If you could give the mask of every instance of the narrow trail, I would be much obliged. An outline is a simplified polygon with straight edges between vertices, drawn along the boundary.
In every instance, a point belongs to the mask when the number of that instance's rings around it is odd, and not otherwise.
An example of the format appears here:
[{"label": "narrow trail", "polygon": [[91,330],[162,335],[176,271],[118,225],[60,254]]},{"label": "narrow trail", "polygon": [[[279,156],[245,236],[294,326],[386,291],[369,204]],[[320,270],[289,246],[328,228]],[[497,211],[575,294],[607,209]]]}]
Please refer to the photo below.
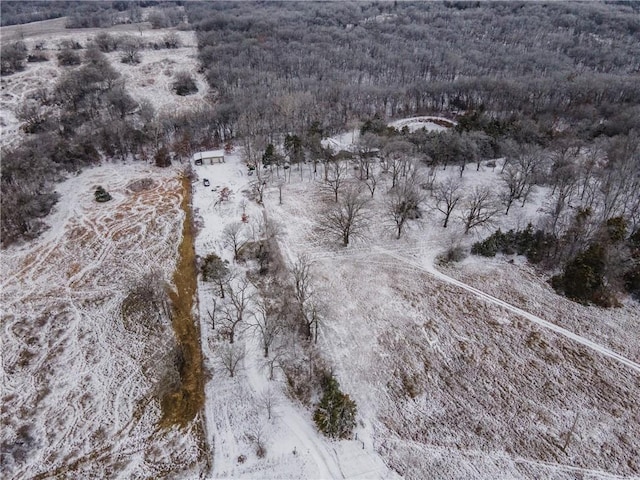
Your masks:
[{"label": "narrow trail", "polygon": [[[610,349],[573,332],[541,318],[460,281],[453,278],[437,270],[433,264],[433,259],[429,258],[428,264],[421,263],[398,253],[398,248],[390,245],[367,245],[327,252],[309,252],[307,256],[312,261],[328,259],[359,258],[365,258],[375,252],[380,253],[399,261],[411,268],[424,272],[444,282],[461,288],[490,303],[497,305],[517,314],[538,325],[555,332],[626,366],[640,374],[640,364]],[[404,254],[424,254],[429,251],[427,246],[415,246],[401,249]]]},{"label": "narrow trail", "polygon": [[635,371],[640,373],[640,364],[633,361],[605,347],[555,324],[527,312],[506,302],[444,274],[435,269],[432,265],[426,266],[390,250],[379,247],[377,251],[416,268],[429,274],[438,279],[461,288],[472,293],[478,297],[488,302],[499,306],[517,314],[532,322],[557,333],[618,362],[621,363]]}]

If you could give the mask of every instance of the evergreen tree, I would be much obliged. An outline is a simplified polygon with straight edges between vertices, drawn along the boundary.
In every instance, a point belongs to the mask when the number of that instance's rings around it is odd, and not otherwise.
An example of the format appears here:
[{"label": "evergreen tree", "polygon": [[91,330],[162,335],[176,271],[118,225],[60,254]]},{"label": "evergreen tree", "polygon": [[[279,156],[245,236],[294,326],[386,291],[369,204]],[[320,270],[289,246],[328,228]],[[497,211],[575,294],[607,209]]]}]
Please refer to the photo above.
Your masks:
[{"label": "evergreen tree", "polygon": [[319,430],[329,437],[334,438],[346,438],[350,436],[356,423],[356,418],[357,408],[355,402],[349,398],[349,396],[341,392],[339,387],[339,383],[333,376],[327,375],[324,381],[324,393],[319,405],[314,414],[314,420]]},{"label": "evergreen tree", "polygon": [[101,203],[106,202],[112,199],[111,195],[101,186],[98,186],[95,191],[94,195],[96,201],[101,202]]}]

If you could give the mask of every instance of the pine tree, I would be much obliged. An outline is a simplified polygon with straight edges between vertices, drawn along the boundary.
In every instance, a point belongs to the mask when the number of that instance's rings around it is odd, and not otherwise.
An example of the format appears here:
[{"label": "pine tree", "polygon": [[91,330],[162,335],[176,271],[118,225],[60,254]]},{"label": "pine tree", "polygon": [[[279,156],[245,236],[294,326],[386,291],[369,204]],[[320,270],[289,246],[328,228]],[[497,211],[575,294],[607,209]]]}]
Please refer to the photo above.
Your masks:
[{"label": "pine tree", "polygon": [[329,437],[334,438],[345,438],[349,437],[356,423],[356,418],[357,408],[355,402],[347,395],[341,392],[338,381],[332,376],[326,376],[324,388],[324,393],[319,405],[314,414],[314,420],[319,430]]},{"label": "pine tree", "polygon": [[98,186],[95,191],[94,195],[96,201],[101,202],[101,203],[106,202],[112,199],[111,195],[101,186]]}]

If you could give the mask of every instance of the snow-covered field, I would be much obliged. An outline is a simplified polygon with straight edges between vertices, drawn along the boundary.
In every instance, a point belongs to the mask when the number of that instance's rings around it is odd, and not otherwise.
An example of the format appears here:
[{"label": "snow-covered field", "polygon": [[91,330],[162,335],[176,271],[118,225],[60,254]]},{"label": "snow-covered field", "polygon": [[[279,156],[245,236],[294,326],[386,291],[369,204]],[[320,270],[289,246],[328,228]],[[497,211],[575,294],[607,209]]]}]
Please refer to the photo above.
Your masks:
[{"label": "snow-covered field", "polygon": [[[206,418],[208,438],[213,451],[212,478],[393,478],[393,474],[377,456],[371,443],[364,445],[356,440],[333,442],[322,437],[316,430],[311,418],[311,412],[287,397],[285,380],[278,376],[269,382],[254,330],[244,328],[236,341],[246,349],[246,356],[241,369],[232,379],[218,361],[218,349],[223,348],[224,342],[214,342],[217,334],[207,319],[218,289],[210,284],[200,282],[199,303],[205,366],[212,376],[206,386]],[[194,185],[193,207],[201,227],[196,242],[196,253],[202,257],[212,252],[227,260],[240,276],[244,275],[245,266],[234,264],[232,252],[222,239],[224,226],[242,221],[242,214],[247,214],[242,238],[254,238],[254,232],[258,232],[263,213],[256,203],[248,200],[252,179],[238,153],[227,155],[224,164],[195,166],[198,180]],[[256,455],[255,436],[260,435],[266,449],[266,457],[260,458]],[[272,397],[274,406],[271,420],[263,401],[266,395]],[[227,187],[231,193],[228,200],[220,202],[220,192]],[[211,182],[208,187],[204,187],[204,178]],[[250,309],[255,309],[255,302],[251,302]],[[242,461],[237,461],[240,456],[247,457]]]},{"label": "snow-covered field", "polygon": [[[140,164],[108,164],[89,169],[57,186],[62,198],[46,221],[52,227],[38,239],[25,245],[12,247],[2,252],[2,443],[2,469],[4,478],[145,478],[161,476],[167,472],[199,468],[199,441],[197,429],[161,431],[157,428],[160,410],[155,391],[162,366],[168,356],[165,347],[171,344],[172,332],[170,325],[151,333],[123,322],[119,309],[130,285],[150,272],[169,282],[175,265],[184,214],[179,204],[183,194],[176,169],[163,170]],[[93,199],[96,185],[101,185],[114,197],[110,202],[98,203]],[[151,179],[151,183],[141,191],[131,190],[132,181]]]},{"label": "snow-covered field", "polygon": [[[233,378],[217,364],[215,334],[206,320],[216,294],[213,285],[201,284],[200,305],[206,361],[213,375],[207,386],[207,431],[213,447],[213,478],[388,478],[397,472],[407,478],[620,478],[640,471],[637,412],[640,378],[637,354],[638,305],[628,300],[621,309],[606,312],[576,305],[555,295],[540,275],[519,260],[470,258],[453,266],[434,268],[435,257],[453,244],[467,246],[491,230],[464,235],[457,219],[445,231],[439,214],[430,211],[420,223],[414,223],[399,241],[382,213],[388,184],[378,187],[370,208],[371,224],[367,237],[344,248],[317,230],[318,220],[331,199],[320,187],[321,169],[314,180],[310,166],[293,167],[283,188],[283,202],[280,206],[275,170],[264,197],[265,214],[283,229],[279,242],[284,256],[291,265],[302,253],[313,261],[312,271],[323,314],[319,344],[344,389],[358,404],[357,440],[329,441],[317,435],[311,421],[311,413],[284,396],[282,380],[267,381],[254,331],[245,329],[240,338],[247,351],[242,370]],[[193,199],[202,227],[195,248],[201,256],[214,252],[233,263],[230,248],[221,241],[224,226],[247,214],[246,236],[255,232],[263,212],[247,198],[251,179],[236,153],[225,164],[195,167],[199,178]],[[539,189],[524,208],[518,207],[498,219],[504,229],[536,221],[547,192]],[[478,184],[496,184],[499,169],[483,168],[478,172],[470,166],[462,179],[468,189]],[[262,401],[267,390],[277,399],[276,417],[270,421]],[[258,459],[251,439],[257,429],[267,449],[266,458]],[[328,141],[342,146],[355,136],[351,132]],[[470,287],[456,285],[456,277],[493,295],[478,294]],[[227,186],[233,193],[229,201],[219,203],[219,191]],[[460,173],[457,168],[438,172],[438,181]],[[517,306],[536,315],[519,314]],[[202,185],[204,177],[211,181],[209,188]],[[567,448],[562,450],[574,422]]]},{"label": "snow-covered field", "polygon": [[[183,193],[176,168],[162,170],[141,164],[109,164],[89,169],[57,186],[62,198],[46,221],[53,227],[34,242],[2,251],[2,473],[10,478],[202,478],[208,470],[210,478],[461,478],[636,478],[640,473],[640,350],[640,306],[623,298],[623,307],[609,310],[580,306],[554,294],[544,277],[518,258],[468,258],[457,264],[438,266],[435,257],[455,244],[466,248],[493,230],[488,228],[465,234],[455,213],[447,230],[429,198],[421,221],[412,221],[399,241],[384,213],[390,182],[384,175],[368,207],[369,231],[345,248],[318,229],[318,219],[333,200],[321,187],[321,166],[314,177],[311,165],[293,166],[286,179],[274,171],[268,182],[262,207],[249,198],[252,180],[238,150],[222,164],[195,166],[193,205],[198,231],[194,247],[201,258],[212,252],[229,261],[240,283],[249,266],[235,261],[223,234],[226,225],[240,222],[244,240],[257,240],[264,216],[280,226],[279,248],[290,266],[302,254],[312,261],[312,281],[322,315],[318,345],[341,385],[359,407],[354,439],[337,441],[324,438],[314,427],[311,409],[290,398],[281,371],[270,381],[256,333],[245,321],[235,343],[247,353],[233,378],[220,362],[220,354],[226,343],[208,319],[218,292],[212,283],[199,282],[198,308],[206,378],[204,415],[185,430],[159,430],[156,383],[171,338],[126,327],[119,308],[132,282],[151,271],[169,283],[175,264],[184,213],[179,206]],[[143,50],[139,66],[121,65],[118,51],[109,55],[136,100],[149,99],[159,112],[195,108],[209,95],[204,81],[198,75],[199,94],[180,98],[169,91],[173,74],[184,69],[195,75],[197,67],[194,32],[177,32],[185,46],[175,50]],[[40,87],[49,87],[61,73],[53,58],[58,41],[66,36],[84,43],[99,30],[50,33],[44,28],[26,32],[27,45],[45,37],[53,59],[2,79],[1,115],[3,146],[20,138],[13,108]],[[537,189],[525,207],[515,206],[497,221],[502,230],[537,222],[548,191]],[[461,179],[467,191],[480,184],[498,186],[499,168],[469,166]],[[396,128],[439,130],[445,128],[438,117],[416,117],[392,122]],[[359,134],[356,130],[323,141],[337,150],[352,150]],[[115,199],[100,205],[92,199],[96,185],[103,185]],[[130,30],[149,41],[168,31]],[[151,186],[139,192],[130,189],[131,181],[151,179]],[[461,174],[458,168],[436,171],[438,181]],[[254,297],[248,308],[255,311],[259,293],[249,286]],[[263,458],[257,455],[258,440],[267,450]],[[280,205],[278,182],[284,180]],[[225,187],[231,195],[220,202]]]},{"label": "snow-covered field", "polygon": [[[471,242],[488,234],[489,230],[464,235],[458,220],[443,230],[441,214],[427,210],[426,218],[415,224],[397,241],[388,222],[381,214],[388,185],[379,187],[372,203],[368,237],[343,249],[316,229],[323,208],[332,201],[305,172],[302,182],[295,170],[283,191],[283,205],[279,205],[277,188],[266,192],[265,203],[269,216],[285,227],[281,245],[290,261],[302,253],[314,260],[314,280],[323,300],[324,318],[320,342],[343,387],[358,403],[363,429],[387,464],[408,478],[576,478],[606,478],[618,475],[637,475],[640,470],[638,417],[640,378],[638,363],[638,305],[626,300],[622,308],[609,311],[580,306],[555,295],[542,277],[529,268],[498,259],[471,258],[442,270],[498,298],[480,297],[453,284],[456,280],[435,270],[434,258],[452,245],[470,246]],[[546,192],[541,188],[524,208],[517,207],[497,220],[503,229],[535,223]],[[468,190],[477,184],[497,185],[499,169],[483,168],[478,173],[470,165],[462,178]],[[544,319],[584,336],[579,342],[545,327]],[[539,317],[517,315],[502,302],[522,307]],[[459,175],[458,168],[438,172],[438,180]],[[565,452],[562,448],[574,421],[576,425]],[[625,357],[623,363],[614,359],[618,353]],[[609,346],[611,357],[601,353]]]},{"label": "snow-covered field", "polygon": [[411,132],[418,130],[424,129],[428,131],[432,131],[439,132],[447,130],[447,128],[456,124],[456,122],[443,117],[422,116],[420,117],[414,117],[393,121],[388,124],[398,130],[402,130],[405,126]]},{"label": "snow-covered field", "polygon": [[[21,137],[20,124],[15,114],[15,109],[42,89],[52,89],[57,81],[66,69],[75,67],[59,67],[56,57],[62,40],[73,40],[86,47],[98,33],[107,32],[115,36],[126,34],[136,36],[146,45],[159,41],[170,32],[176,34],[181,42],[181,47],[174,49],[145,49],[140,52],[141,63],[133,65],[120,63],[121,52],[113,52],[105,54],[115,69],[121,73],[128,93],[137,101],[148,100],[159,114],[176,112],[195,109],[202,105],[209,93],[208,85],[202,75],[198,73],[197,42],[194,31],[180,31],[173,29],[164,29],[152,30],[148,24],[124,25],[107,29],[82,29],[68,30],[61,28],[60,21],[56,19],[30,24],[32,28],[27,30],[23,29],[24,41],[30,52],[36,43],[44,41],[43,52],[49,56],[49,62],[28,63],[23,71],[0,78],[0,127],[2,131],[2,145],[11,144]],[[178,96],[170,88],[176,74],[182,71],[190,73],[196,81],[198,92],[188,96]],[[3,27],[3,39],[10,39],[16,36],[13,31],[17,27]]]}]

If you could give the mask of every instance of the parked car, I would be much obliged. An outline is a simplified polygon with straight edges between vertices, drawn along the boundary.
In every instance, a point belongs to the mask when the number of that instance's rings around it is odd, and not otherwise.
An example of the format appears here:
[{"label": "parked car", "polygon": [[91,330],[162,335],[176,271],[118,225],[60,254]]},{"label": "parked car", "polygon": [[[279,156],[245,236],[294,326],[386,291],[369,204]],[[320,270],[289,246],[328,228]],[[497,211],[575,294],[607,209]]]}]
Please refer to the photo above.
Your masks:
[{"label": "parked car", "polygon": [[206,187],[210,186],[210,182],[207,178],[203,179],[203,185]]}]

